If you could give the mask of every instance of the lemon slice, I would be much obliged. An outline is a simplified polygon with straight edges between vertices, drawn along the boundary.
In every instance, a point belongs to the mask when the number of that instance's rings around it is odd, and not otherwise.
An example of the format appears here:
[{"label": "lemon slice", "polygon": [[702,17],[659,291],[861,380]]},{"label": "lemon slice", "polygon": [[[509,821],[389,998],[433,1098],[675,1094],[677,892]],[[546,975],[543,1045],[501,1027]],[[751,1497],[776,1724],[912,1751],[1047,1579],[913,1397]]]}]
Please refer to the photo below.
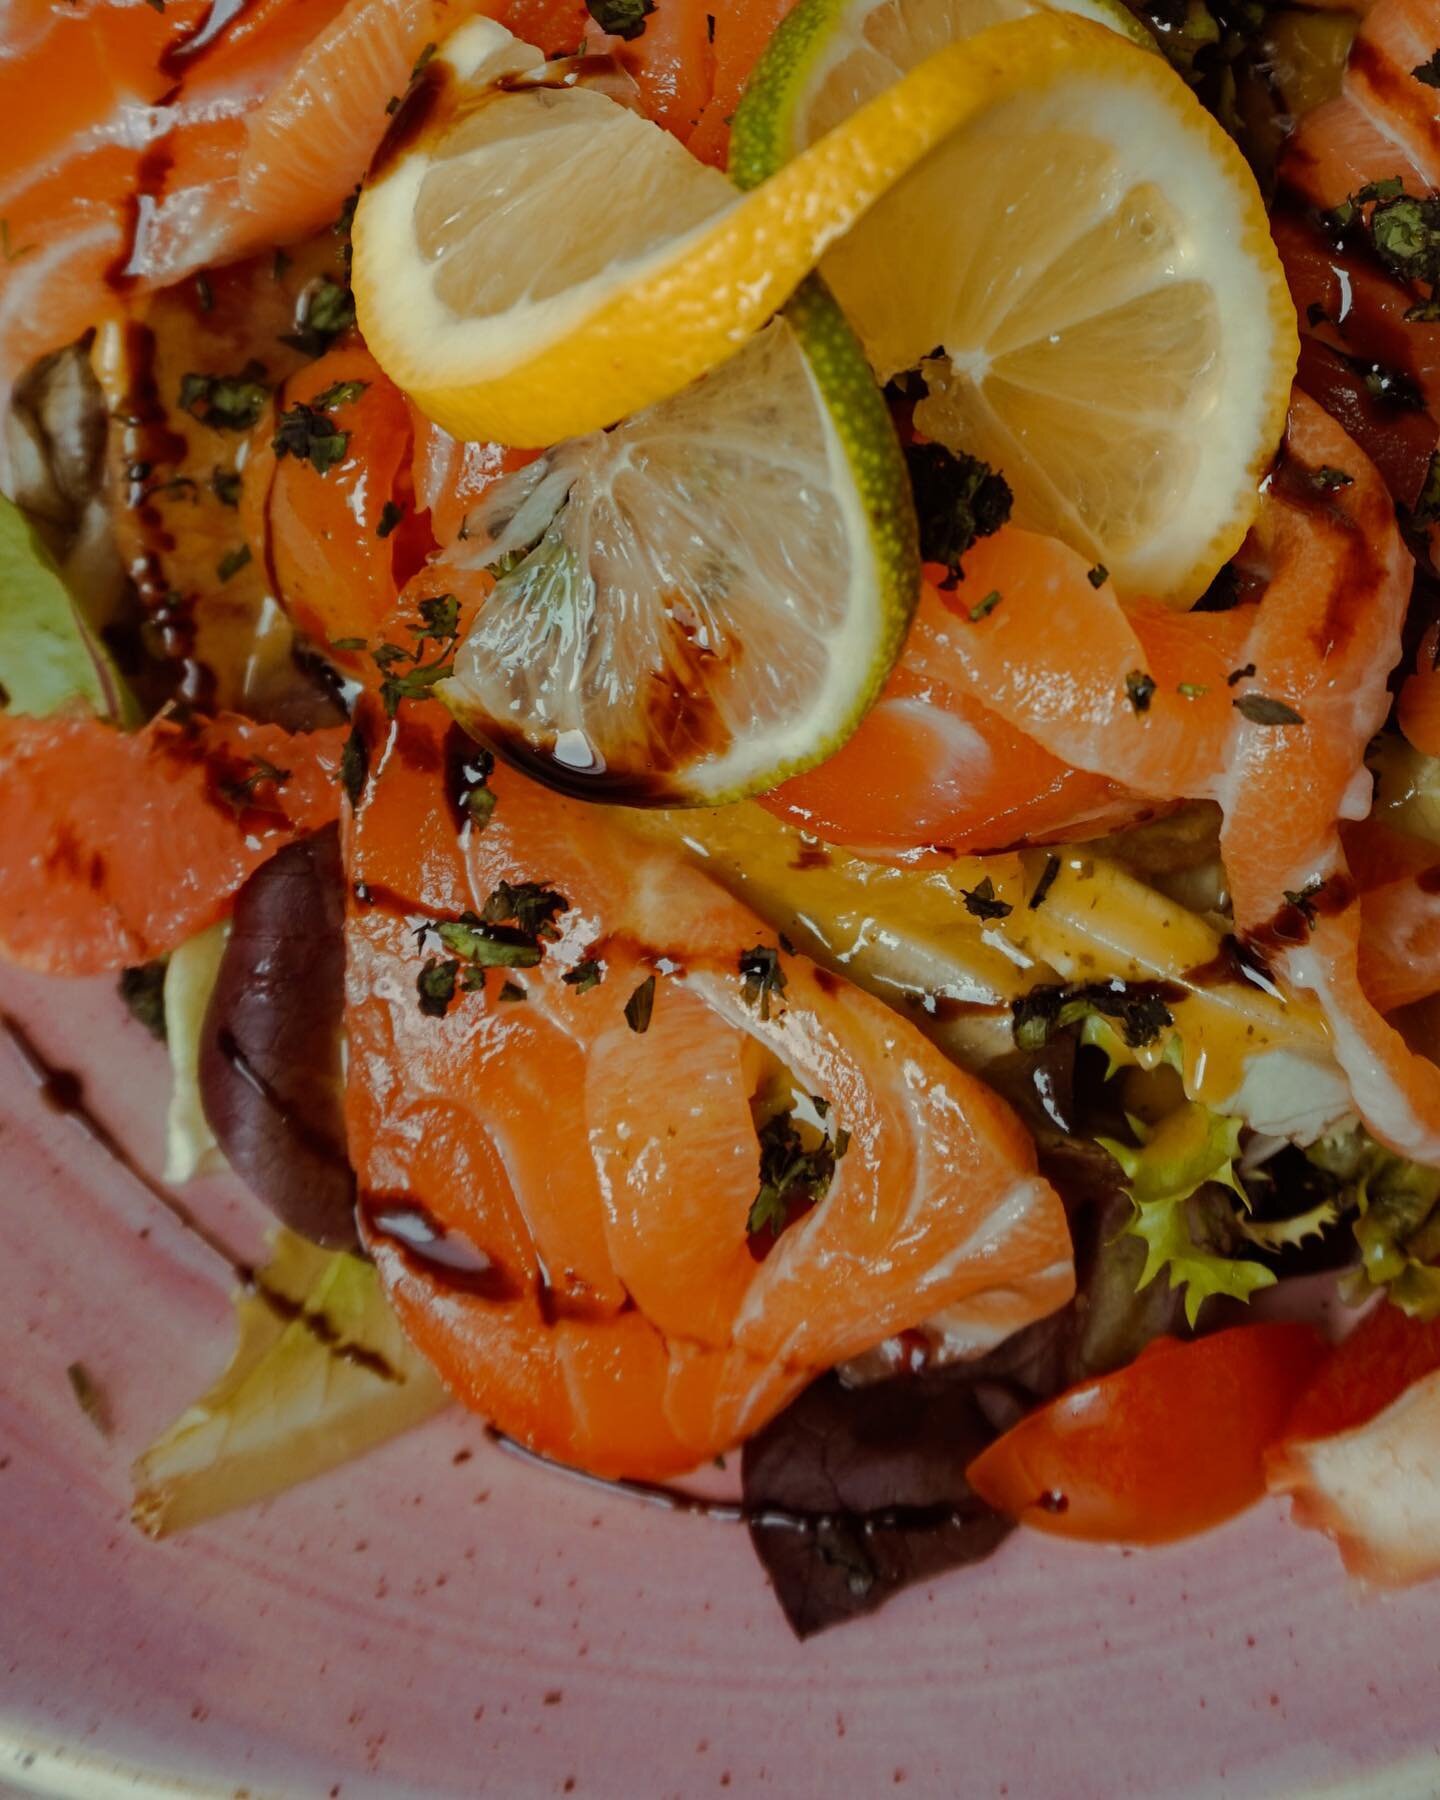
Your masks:
[{"label": "lemon slice", "polygon": [[1141,47],[1155,49],[1154,37],[1120,0],[1060,0],[1051,8],[1036,0],[803,0],[782,23],[747,86],[732,129],[729,170],[732,180],[744,190],[754,187],[929,56],[998,24],[1048,10],[1071,13],[1108,27]]},{"label": "lemon slice", "polygon": [[[821,264],[883,380],[919,367],[927,391],[913,415],[922,433],[998,467],[1011,485],[1018,522],[1061,537],[1109,571],[1122,590],[1188,603],[1239,546],[1256,512],[1258,482],[1280,438],[1298,351],[1294,314],[1258,190],[1239,152],[1164,62],[1113,39],[1093,43],[1042,82],[999,81],[936,151],[879,201]],[[1025,0],[803,0],[780,27],[752,77],[733,126],[732,175],[743,186],[761,184],[860,118],[920,58],[919,76],[949,55],[978,57],[1026,24],[1000,25],[948,52],[939,50]]]},{"label": "lemon slice", "polygon": [[819,282],[803,286],[786,313],[711,376],[609,431],[566,442],[489,490],[467,522],[467,544],[481,543],[476,562],[504,570],[438,693],[465,727],[550,784],[581,795],[642,804],[715,804],[758,791],[823,758],[848,735],[880,689],[901,641],[920,582],[914,518],[903,458],[862,350]]},{"label": "lemon slice", "polygon": [[734,351],[777,310],[822,255],[875,202],[967,120],[1009,100],[1024,107],[1065,72],[1099,74],[1111,35],[1077,19],[1046,14],[999,26],[920,65],[745,196],[695,162],[672,137],[557,68],[493,79],[512,42],[492,21],[478,19],[461,28],[426,67],[382,146],[356,213],[354,286],[361,326],[382,367],[455,434],[537,446],[603,426],[679,390]]}]

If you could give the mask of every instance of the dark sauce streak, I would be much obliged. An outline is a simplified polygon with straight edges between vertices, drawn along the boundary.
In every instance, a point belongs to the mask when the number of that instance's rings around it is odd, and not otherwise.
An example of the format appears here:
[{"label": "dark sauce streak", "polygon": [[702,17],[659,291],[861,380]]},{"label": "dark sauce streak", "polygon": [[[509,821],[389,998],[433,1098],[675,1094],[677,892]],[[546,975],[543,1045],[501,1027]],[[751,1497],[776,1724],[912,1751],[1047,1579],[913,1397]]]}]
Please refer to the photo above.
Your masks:
[{"label": "dark sauce streak", "polygon": [[1273,969],[1260,952],[1233,934],[1226,934],[1222,939],[1218,953],[1212,960],[1185,971],[1180,979],[1188,986],[1198,988],[1232,985],[1251,985],[1274,997],[1280,997],[1281,992]]},{"label": "dark sauce streak", "polygon": [[635,770],[607,767],[599,757],[583,766],[560,759],[553,751],[538,748],[518,733],[504,730],[492,721],[485,724],[485,742],[506,762],[531,778],[568,797],[603,803],[661,807],[688,803],[683,792],[655,767]]},{"label": "dark sauce streak", "polygon": [[452,726],[446,734],[445,747],[445,791],[457,831],[463,831],[473,823],[472,798],[486,786],[493,769],[493,756],[457,726]]},{"label": "dark sauce streak", "polygon": [[1358,895],[1353,881],[1345,873],[1330,876],[1318,889],[1306,895],[1304,907],[1291,902],[1284,903],[1269,920],[1245,934],[1248,945],[1281,953],[1304,945],[1309,939],[1315,917],[1339,915],[1353,905]]},{"label": "dark sauce streak", "polygon": [[363,1195],[358,1208],[367,1235],[384,1241],[399,1254],[404,1262],[429,1282],[500,1304],[520,1299],[525,1291],[498,1262],[441,1223],[423,1204],[405,1195]]},{"label": "dark sauce streak", "polygon": [[107,1125],[90,1109],[80,1075],[50,1062],[18,1019],[0,1011],[0,1028],[36,1083],[43,1104],[51,1111],[69,1119],[103,1152],[168,1211],[184,1229],[194,1235],[244,1283],[252,1283],[255,1272],[216,1236],[166,1187],[149,1174],[122,1145]]},{"label": "dark sauce streak", "polygon": [[0,1028],[35,1081],[42,1102],[50,1111],[73,1121],[88,1138],[222,1262],[244,1287],[287,1323],[300,1323],[333,1355],[393,1383],[404,1379],[384,1357],[364,1346],[344,1340],[327,1317],[312,1312],[271,1285],[205,1225],[172,1192],[140,1166],[88,1104],[82,1079],[76,1072],[51,1063],[21,1023],[8,1013],[0,1013]]},{"label": "dark sauce streak", "polygon": [[432,59],[420,72],[403,99],[373,156],[366,179],[372,184],[381,179],[387,170],[409,152],[430,127],[437,127],[455,106],[454,74],[449,65],[441,59]]},{"label": "dark sauce streak", "polygon": [[156,639],[160,656],[177,670],[176,696],[201,710],[213,710],[216,682],[214,672],[195,657],[196,627],[191,603],[173,591],[163,561],[176,544],[153,497],[156,470],[177,466],[187,454],[186,438],[171,429],[155,371],[156,342],[152,329],[132,321],[125,329],[126,390],[118,411],[124,461],[130,473],[125,501],[134,519],[137,543],[126,570]]},{"label": "dark sauce streak", "polygon": [[448,916],[382,884],[359,879],[352,886],[352,895],[356,906],[365,909],[376,908],[393,917],[404,918],[415,916],[438,920]]},{"label": "dark sauce streak", "polygon": [[1416,878],[1416,885],[1421,892],[1428,895],[1440,894],[1440,865],[1435,865],[1421,872]]},{"label": "dark sauce streak", "polygon": [[385,1357],[363,1345],[344,1339],[326,1314],[309,1311],[305,1305],[266,1283],[261,1276],[252,1274],[248,1284],[250,1291],[278,1318],[288,1324],[299,1324],[336,1359],[366,1370],[384,1381],[403,1384],[404,1378]]},{"label": "dark sauce streak", "polygon": [[262,1100],[284,1130],[300,1148],[317,1160],[348,1172],[350,1164],[345,1146],[319,1130],[287,1104],[284,1098],[254,1065],[228,1027],[222,1027],[217,1037],[221,1054],[236,1073]]},{"label": "dark sauce streak", "polygon": [[672,1513],[703,1518],[717,1523],[794,1531],[806,1535],[820,1535],[843,1526],[869,1537],[888,1531],[901,1532],[965,1527],[973,1516],[960,1507],[944,1504],[900,1505],[863,1513],[807,1512],[772,1506],[754,1506],[741,1501],[711,1499],[662,1484],[600,1476],[547,1458],[487,1424],[483,1429],[488,1440],[499,1449],[525,1463],[568,1478],[584,1486],[618,1495]]},{"label": "dark sauce streak", "polygon": [[1351,514],[1343,500],[1349,490],[1325,491],[1318,471],[1303,464],[1285,445],[1266,484],[1266,491],[1281,503],[1305,514],[1310,521],[1342,538],[1342,554],[1330,576],[1324,618],[1310,636],[1323,661],[1341,652],[1355,633],[1361,615],[1384,577],[1381,561],[1360,521]]}]

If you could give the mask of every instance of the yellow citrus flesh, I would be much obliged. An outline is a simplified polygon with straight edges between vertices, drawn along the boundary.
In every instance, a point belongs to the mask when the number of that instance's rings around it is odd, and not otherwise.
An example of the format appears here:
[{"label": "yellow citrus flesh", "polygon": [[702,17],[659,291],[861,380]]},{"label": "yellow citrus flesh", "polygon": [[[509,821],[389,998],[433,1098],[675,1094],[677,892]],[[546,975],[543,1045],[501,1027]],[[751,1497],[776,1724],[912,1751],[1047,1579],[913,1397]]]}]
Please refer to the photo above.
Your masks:
[{"label": "yellow citrus flesh", "polygon": [[[1163,61],[1093,32],[1073,59],[1036,84],[1000,85],[831,249],[821,266],[883,380],[918,367],[926,388],[914,420],[924,434],[1000,468],[1012,487],[1019,522],[1061,537],[1107,568],[1122,589],[1188,604],[1238,546],[1255,515],[1258,481],[1280,438],[1298,349],[1293,312],[1258,190],[1239,152]],[[1042,20],[1000,26],[937,54],[936,40],[1023,5],[1025,0],[801,0],[762,58],[735,121],[731,169],[743,186],[767,183],[818,134],[844,131],[847,106],[865,110],[912,56],[986,58],[987,47]]]}]

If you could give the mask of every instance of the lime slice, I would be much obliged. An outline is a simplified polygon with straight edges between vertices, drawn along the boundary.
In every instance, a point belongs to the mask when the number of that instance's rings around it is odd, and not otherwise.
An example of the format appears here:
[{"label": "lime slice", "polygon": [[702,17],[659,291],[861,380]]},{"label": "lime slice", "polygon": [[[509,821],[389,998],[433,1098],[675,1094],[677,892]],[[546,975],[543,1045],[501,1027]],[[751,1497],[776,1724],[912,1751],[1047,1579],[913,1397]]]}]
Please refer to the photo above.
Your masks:
[{"label": "lime slice", "polygon": [[504,570],[438,693],[464,727],[549,783],[572,793],[636,804],[712,805],[766,789],[821,760],[850,733],[881,687],[901,642],[919,587],[915,521],[903,460],[884,404],[858,343],[822,286],[808,282],[781,318],[701,382],[608,431],[565,442],[488,491],[467,527],[481,566]]},{"label": "lime slice", "polygon": [[[1163,60],[1098,32],[1086,51],[1023,94],[992,80],[991,96],[857,222],[820,265],[883,380],[918,368],[925,389],[913,416],[921,433],[1000,469],[1014,493],[1016,522],[1061,538],[1109,571],[1122,590],[1188,604],[1239,547],[1258,507],[1257,485],[1281,435],[1298,350],[1292,307],[1255,182],[1238,151]],[[1026,10],[1025,0],[802,0],[776,32],[743,97],[732,133],[732,175],[741,186],[764,185],[876,101],[950,54],[980,62],[1027,24],[993,23]],[[1127,15],[1087,0],[1072,9],[1134,32]]]},{"label": "lime slice", "polygon": [[743,190],[754,187],[933,53],[1000,23],[1047,10],[1070,12],[1109,27],[1143,48],[1156,48],[1150,32],[1119,0],[1075,0],[1049,9],[1038,0],[802,0],[780,25],[749,83],[733,122],[729,166],[730,179]]}]

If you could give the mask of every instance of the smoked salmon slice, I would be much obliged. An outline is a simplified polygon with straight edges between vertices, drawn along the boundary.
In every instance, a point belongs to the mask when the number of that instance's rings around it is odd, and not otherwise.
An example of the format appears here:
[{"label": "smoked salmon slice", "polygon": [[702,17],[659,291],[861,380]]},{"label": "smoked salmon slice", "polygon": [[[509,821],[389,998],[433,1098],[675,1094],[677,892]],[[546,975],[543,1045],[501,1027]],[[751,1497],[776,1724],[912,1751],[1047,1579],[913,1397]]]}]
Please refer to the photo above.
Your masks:
[{"label": "smoked salmon slice", "polygon": [[[751,1433],[818,1372],[944,1310],[950,1334],[977,1351],[1064,1303],[1074,1284],[1063,1206],[1037,1172],[1030,1139],[1001,1099],[943,1058],[906,1019],[779,944],[757,917],[668,849],[629,835],[607,810],[565,799],[505,768],[489,773],[494,812],[483,830],[456,826],[455,781],[477,755],[435,704],[408,706],[388,725],[371,703],[368,790],[349,831],[349,1134],[362,1197],[362,1233],[407,1331],[459,1397],[535,1450],[604,1474],[653,1478],[686,1470]],[[758,1253],[749,1223],[762,1183],[756,1093],[777,1082],[849,1135],[826,1192]],[[506,908],[506,894],[540,891],[560,904],[522,968],[489,970],[440,1006],[422,1007],[416,981],[436,952],[435,922]],[[747,953],[780,976],[759,996],[741,969]]]},{"label": "smoked salmon slice", "polygon": [[959,641],[969,628],[964,611],[983,590],[968,581],[955,607],[927,583],[901,654],[882,696],[840,750],[816,768],[789,781],[763,800],[768,809],[824,841],[850,846],[879,859],[911,860],[928,849],[973,853],[1102,834],[1150,815],[1159,803],[1055,756],[978,697],[967,679]]},{"label": "smoked salmon slice", "polygon": [[124,732],[87,716],[38,718],[0,713],[0,954],[21,965],[52,974],[84,975],[116,970],[165,954],[224,915],[233,896],[254,869],[286,844],[331,822],[338,811],[337,775],[343,732],[334,729],[299,735],[230,715],[208,721],[161,716],[139,732]]}]

